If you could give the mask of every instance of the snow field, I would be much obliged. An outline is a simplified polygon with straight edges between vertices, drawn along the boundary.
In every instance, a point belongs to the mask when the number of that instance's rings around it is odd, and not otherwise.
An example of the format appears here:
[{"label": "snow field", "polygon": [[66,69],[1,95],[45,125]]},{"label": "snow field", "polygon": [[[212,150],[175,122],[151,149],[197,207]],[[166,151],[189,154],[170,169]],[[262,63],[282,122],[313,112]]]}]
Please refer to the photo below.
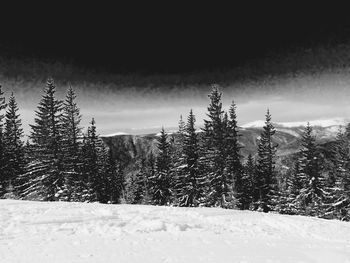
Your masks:
[{"label": "snow field", "polygon": [[5,200],[0,200],[0,262],[31,262],[35,263],[46,262],[169,262],[320,262],[350,262],[350,223],[297,216],[292,216],[244,211],[227,210],[214,208],[186,208],[131,205],[107,205],[92,203],[38,202]]}]

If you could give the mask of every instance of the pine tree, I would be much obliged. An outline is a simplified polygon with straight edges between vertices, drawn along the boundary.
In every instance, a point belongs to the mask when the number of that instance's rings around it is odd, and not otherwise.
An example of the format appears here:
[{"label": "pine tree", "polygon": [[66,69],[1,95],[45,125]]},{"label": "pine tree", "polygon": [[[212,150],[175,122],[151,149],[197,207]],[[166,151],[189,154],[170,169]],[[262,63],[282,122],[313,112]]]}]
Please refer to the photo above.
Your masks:
[{"label": "pine tree", "polygon": [[170,148],[170,145],[168,141],[168,136],[163,127],[160,135],[157,139],[158,143],[157,145],[158,151],[158,155],[156,159],[156,170],[155,175],[151,178],[151,184],[153,199],[154,204],[159,205],[165,205],[169,204],[172,193],[171,189],[171,185],[170,170],[171,160],[169,152]]},{"label": "pine tree", "polygon": [[5,154],[5,158],[6,163],[4,173],[8,181],[8,186],[15,190],[13,194],[16,196],[24,190],[20,187],[24,184],[22,177],[25,172],[26,161],[25,156],[25,152],[24,145],[22,139],[23,135],[23,131],[20,116],[18,113],[19,108],[18,107],[13,92],[9,99],[8,107],[5,118],[5,127],[4,132],[3,141],[6,146],[4,150]]},{"label": "pine tree", "polygon": [[4,94],[2,90],[2,86],[0,84],[0,197],[4,194],[7,186],[7,180],[5,177],[5,172],[4,174],[5,168],[5,163],[6,163],[4,159],[5,155],[4,152],[5,148],[3,140],[3,121],[4,115],[3,111],[4,111],[7,105],[5,99]]},{"label": "pine tree", "polygon": [[132,194],[133,196],[132,203],[137,204],[147,204],[150,202],[149,189],[149,185],[147,173],[147,160],[145,156],[144,156],[140,158],[139,163],[139,168],[135,175],[132,179],[133,188],[133,192]]},{"label": "pine tree", "polygon": [[122,196],[122,192],[124,188],[123,182],[120,177],[122,176],[122,172],[120,168],[120,165],[118,164],[113,156],[112,150],[110,147],[108,150],[108,154],[104,169],[104,173],[106,174],[107,184],[107,190],[108,202],[111,203],[116,204],[114,203],[119,203]]},{"label": "pine tree", "polygon": [[273,144],[272,138],[275,133],[275,129],[271,121],[271,116],[269,110],[267,110],[266,119],[260,138],[258,146],[257,167],[257,180],[255,186],[255,191],[254,200],[259,209],[265,212],[267,212],[274,209],[274,205],[277,203],[276,183],[275,172],[275,154],[277,146]]},{"label": "pine tree", "polygon": [[106,182],[105,174],[103,172],[105,161],[105,150],[103,143],[100,139],[97,134],[96,127],[96,123],[93,117],[88,128],[87,134],[84,139],[82,148],[83,164],[82,168],[84,181],[85,181],[85,188],[83,196],[83,200],[93,202],[107,202],[105,194]]},{"label": "pine tree", "polygon": [[299,162],[295,162],[294,166],[291,170],[287,175],[286,187],[280,192],[282,192],[279,200],[278,211],[279,212],[283,214],[298,214],[299,212],[299,207],[297,199],[298,195],[299,195],[303,185],[302,178],[300,177],[300,173]]},{"label": "pine tree", "polygon": [[79,186],[82,179],[81,176],[82,163],[81,156],[81,150],[82,128],[80,127],[80,123],[81,119],[80,110],[77,105],[76,101],[76,95],[72,87],[69,87],[66,96],[63,106],[62,122],[64,127],[62,135],[63,164],[64,176],[64,191],[61,198],[68,201],[73,200],[77,201],[81,198],[79,196],[81,190]]},{"label": "pine tree", "polygon": [[111,172],[110,162],[110,158],[109,149],[103,142],[99,137],[98,143],[99,141],[100,145],[98,153],[98,157],[99,167],[97,178],[98,182],[98,189],[97,187],[98,193],[98,202],[103,203],[109,203],[110,201],[110,181],[114,179],[116,179],[115,175],[112,170]]},{"label": "pine tree", "polygon": [[198,206],[201,201],[203,197],[203,193],[206,182],[205,174],[200,173],[200,166],[199,161],[200,155],[199,142],[195,127],[195,117],[191,108],[187,121],[187,123],[184,129],[184,143],[182,157],[183,161],[183,172],[179,178],[177,183],[179,195],[178,194],[179,202],[180,206]]},{"label": "pine tree", "polygon": [[154,197],[153,193],[155,180],[156,180],[155,174],[156,174],[155,159],[152,152],[147,155],[146,153],[140,154],[139,158],[136,162],[136,172],[128,175],[128,181],[126,184],[126,200],[131,203],[136,204],[145,204],[149,205],[154,203],[153,199]]},{"label": "pine tree", "polygon": [[299,161],[298,159],[300,172],[298,175],[300,179],[301,177],[303,183],[303,187],[300,191],[300,193],[297,198],[297,201],[304,214],[309,215],[320,215],[322,208],[322,203],[325,196],[325,193],[323,189],[323,181],[320,173],[319,156],[317,151],[316,146],[315,138],[312,133],[313,132],[312,128],[308,122],[304,132],[302,139],[302,147],[299,153],[300,154]]},{"label": "pine tree", "polygon": [[330,201],[330,204],[328,208],[328,213],[331,213],[333,217],[342,220],[350,221],[350,146],[349,135],[350,129],[347,129],[345,134],[341,131],[338,132],[335,145],[333,154],[334,156],[333,160],[335,169],[335,181],[333,187],[329,187],[327,190],[331,193],[329,197]]},{"label": "pine tree", "polygon": [[31,158],[26,175],[28,183],[24,192],[24,195],[49,201],[57,200],[61,196],[64,181],[64,177],[62,171],[62,122],[61,124],[62,101],[55,99],[55,93],[56,89],[52,79],[48,79],[43,95],[36,112],[35,124],[31,125],[32,131],[30,138],[32,142],[31,147],[32,151]]},{"label": "pine tree", "polygon": [[183,120],[182,114],[181,116],[180,114],[180,119],[178,124],[178,128],[179,132],[178,132],[181,138],[180,141],[182,140],[183,142],[185,130],[186,128],[186,124]]},{"label": "pine tree", "polygon": [[172,201],[174,205],[180,205],[179,201],[182,196],[181,190],[182,191],[184,183],[182,179],[184,177],[185,159],[184,160],[183,155],[185,140],[185,133],[186,125],[183,119],[181,114],[180,119],[178,125],[178,131],[174,139],[173,144],[170,139],[170,146],[171,164],[172,162],[171,171],[171,178],[173,178],[172,182],[173,182],[172,188],[173,192],[173,196]]},{"label": "pine tree", "polygon": [[252,203],[253,199],[253,192],[254,186],[253,188],[256,173],[256,169],[253,157],[250,153],[247,158],[247,160],[243,168],[243,174],[241,183],[242,187],[240,198],[241,209],[249,209]]},{"label": "pine tree", "polygon": [[237,205],[240,209],[244,209],[247,205],[246,202],[244,195],[247,190],[244,184],[243,179],[243,167],[241,162],[241,158],[240,149],[242,148],[239,144],[238,139],[240,135],[238,129],[237,123],[236,106],[233,100],[229,110],[229,119],[227,122],[227,127],[226,142],[227,152],[226,167],[229,179],[233,180],[234,186],[234,193],[236,200]]},{"label": "pine tree", "polygon": [[219,90],[217,86],[213,86],[210,95],[209,93],[210,102],[207,115],[210,120],[204,120],[204,126],[203,130],[204,134],[203,149],[205,156],[203,161],[205,162],[205,167],[210,188],[207,194],[207,204],[224,207],[232,207],[232,187],[233,181],[225,171],[226,163],[226,154],[225,135],[227,128],[227,120],[224,115],[224,111],[222,109],[222,105],[221,98],[222,94]]},{"label": "pine tree", "polygon": [[147,182],[147,191],[144,195],[144,198],[143,203],[146,204],[152,204],[153,202],[153,182],[155,177],[156,171],[156,160],[155,156],[153,152],[149,152],[151,153],[147,156],[147,159],[145,165],[146,171],[145,169],[145,174]]}]

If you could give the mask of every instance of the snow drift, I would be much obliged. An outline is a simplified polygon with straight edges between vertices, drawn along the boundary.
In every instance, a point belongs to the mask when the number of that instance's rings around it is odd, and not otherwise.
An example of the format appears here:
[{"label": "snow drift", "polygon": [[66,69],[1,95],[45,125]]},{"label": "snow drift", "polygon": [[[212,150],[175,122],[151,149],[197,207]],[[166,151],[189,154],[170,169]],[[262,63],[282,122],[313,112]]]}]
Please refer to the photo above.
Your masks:
[{"label": "snow drift", "polygon": [[346,222],[324,220],[299,216],[292,216],[245,211],[240,211],[211,208],[185,208],[132,205],[106,205],[93,203],[36,202],[26,201],[0,200],[0,262],[61,262],[177,262],[333,262],[350,262],[350,224]]}]

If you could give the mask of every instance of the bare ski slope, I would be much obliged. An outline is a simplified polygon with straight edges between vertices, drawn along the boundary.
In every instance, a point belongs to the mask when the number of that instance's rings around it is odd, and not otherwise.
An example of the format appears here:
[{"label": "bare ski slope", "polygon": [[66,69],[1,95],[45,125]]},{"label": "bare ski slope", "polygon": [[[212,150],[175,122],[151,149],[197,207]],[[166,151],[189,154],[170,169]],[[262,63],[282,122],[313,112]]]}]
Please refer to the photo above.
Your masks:
[{"label": "bare ski slope", "polygon": [[112,205],[57,202],[53,203],[22,201],[0,200],[0,263],[25,262],[42,263],[118,262],[122,263],[135,262],[142,263],[173,262],[211,262],[215,263],[250,262],[320,262],[343,263],[350,262],[350,223],[297,216],[288,216],[245,211],[239,211],[210,208],[184,208],[126,205]]}]

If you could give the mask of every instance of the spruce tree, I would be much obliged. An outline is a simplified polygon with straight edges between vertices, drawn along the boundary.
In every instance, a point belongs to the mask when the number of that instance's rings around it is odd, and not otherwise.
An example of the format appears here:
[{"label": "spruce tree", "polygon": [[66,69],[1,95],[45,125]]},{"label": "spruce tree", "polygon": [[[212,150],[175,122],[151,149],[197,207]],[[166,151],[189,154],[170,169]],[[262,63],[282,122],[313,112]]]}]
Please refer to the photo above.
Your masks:
[{"label": "spruce tree", "polygon": [[[136,179],[134,182],[134,183],[136,186],[134,194],[134,200],[133,200],[135,204],[142,204],[143,202],[144,195],[146,192],[146,185],[147,183],[144,171],[141,168],[136,175]],[[145,159],[141,159],[141,163],[143,163]],[[143,167],[143,164],[141,164],[141,167]]]},{"label": "spruce tree", "polygon": [[116,183],[118,182],[118,175],[117,166],[115,161],[113,157],[111,149],[106,146],[99,137],[98,144],[98,160],[99,168],[97,177],[98,183],[97,185],[98,201],[102,203],[117,203],[119,198],[118,187]]},{"label": "spruce tree", "polygon": [[299,195],[303,185],[302,178],[300,177],[300,173],[299,162],[297,161],[287,174],[287,177],[285,189],[281,189],[281,195],[279,201],[278,207],[278,211],[283,214],[298,214],[299,212],[299,207],[297,199],[298,195]]},{"label": "spruce tree", "polygon": [[178,124],[178,128],[179,132],[178,132],[181,138],[180,141],[183,141],[184,137],[185,130],[186,128],[186,124],[183,120],[182,114],[181,116],[180,114],[180,119]]},{"label": "spruce tree", "polygon": [[316,216],[321,214],[322,207],[322,203],[325,197],[325,193],[323,190],[323,180],[320,172],[319,155],[316,148],[316,144],[315,139],[312,128],[308,122],[304,132],[302,139],[302,148],[300,149],[298,162],[300,171],[298,177],[302,179],[303,188],[300,191],[300,193],[297,198],[298,205],[304,214]]},{"label": "spruce tree", "polygon": [[199,157],[200,159],[200,153],[198,136],[196,132],[195,123],[195,117],[191,108],[187,121],[187,123],[184,129],[184,143],[182,157],[183,161],[183,172],[178,179],[178,188],[179,193],[178,197],[180,206],[198,206],[203,198],[203,193],[206,182],[205,176],[200,170]]},{"label": "spruce tree", "polygon": [[234,193],[236,201],[237,208],[244,209],[246,206],[246,202],[244,195],[247,190],[244,184],[243,179],[243,167],[241,161],[241,156],[240,151],[241,147],[238,140],[240,135],[238,129],[237,123],[236,106],[233,100],[229,110],[229,119],[227,123],[226,145],[227,149],[226,170],[227,168],[228,177],[233,181],[234,189]]},{"label": "spruce tree", "polygon": [[48,79],[45,90],[36,112],[35,124],[31,125],[32,131],[30,136],[32,152],[26,175],[28,180],[24,194],[31,197],[49,201],[58,200],[63,191],[64,177],[62,171],[62,124],[61,120],[62,108],[62,101],[56,99],[55,95],[56,89],[52,79]]},{"label": "spruce tree", "polygon": [[116,204],[114,203],[119,203],[122,196],[122,192],[124,188],[123,182],[120,177],[122,172],[120,168],[120,165],[118,164],[113,156],[112,150],[110,147],[108,150],[106,164],[105,162],[104,172],[106,176],[107,184],[107,189],[108,202],[111,203]]},{"label": "spruce tree", "polygon": [[225,170],[227,153],[226,149],[225,138],[227,127],[227,119],[225,118],[221,100],[222,93],[219,91],[218,87],[214,85],[210,94],[209,95],[210,102],[207,115],[209,119],[204,121],[203,150],[205,156],[203,161],[205,162],[206,175],[208,179],[209,187],[207,195],[207,205],[211,205],[225,207],[232,207],[232,196],[233,192],[232,187],[233,181]]},{"label": "spruce tree", "polygon": [[171,166],[171,160],[169,152],[170,150],[170,145],[168,141],[168,136],[163,127],[160,134],[161,135],[157,138],[157,142],[158,154],[156,160],[156,171],[153,177],[151,177],[151,185],[153,197],[153,203],[157,205],[165,205],[169,204],[172,193],[171,186],[171,180],[170,176]]},{"label": "spruce tree", "polygon": [[258,147],[257,166],[257,180],[255,186],[255,191],[254,200],[257,208],[263,212],[267,212],[273,210],[277,202],[277,194],[275,172],[275,160],[276,146],[273,142],[272,138],[275,133],[275,129],[271,121],[271,116],[269,110],[267,110],[265,125],[264,124],[263,130],[260,136]]},{"label": "spruce tree", "polygon": [[250,153],[247,158],[247,160],[244,166],[243,167],[243,174],[241,182],[241,186],[242,188],[240,198],[241,209],[249,209],[252,203],[253,199],[253,187],[256,173],[256,169],[254,160],[252,155]]},{"label": "spruce tree", "polygon": [[327,190],[331,193],[329,197],[330,201],[328,207],[327,212],[332,214],[332,216],[338,219],[343,220],[350,221],[350,145],[349,136],[350,129],[347,129],[345,133],[341,131],[338,132],[335,145],[334,144],[333,160],[335,171],[335,181],[333,187],[329,187]]},{"label": "spruce tree", "polygon": [[144,204],[152,204],[153,202],[153,191],[154,189],[153,184],[156,172],[156,158],[153,152],[151,151],[147,157],[146,164],[145,162],[146,171],[147,189],[147,193],[145,193],[144,200],[143,199]]},{"label": "spruce tree", "polygon": [[2,86],[0,84],[0,197],[2,197],[5,192],[7,185],[7,180],[4,173],[5,169],[5,164],[6,162],[4,158],[5,156],[4,152],[5,148],[3,140],[3,125],[4,111],[7,105],[5,99],[4,94],[2,90]]},{"label": "spruce tree", "polygon": [[154,188],[152,183],[155,183],[155,177],[154,177],[156,173],[155,160],[153,153],[152,152],[148,154],[145,153],[141,154],[139,158],[136,162],[136,172],[127,177],[130,179],[126,185],[126,197],[129,202],[136,204],[153,204],[153,192]]},{"label": "spruce tree", "polygon": [[73,200],[77,201],[81,198],[79,196],[81,191],[80,186],[82,164],[81,155],[81,150],[82,128],[80,127],[80,123],[81,119],[80,110],[77,105],[76,100],[76,95],[72,87],[69,87],[66,96],[63,106],[62,123],[64,128],[62,135],[63,164],[64,180],[64,192],[61,198],[68,201]]},{"label": "spruce tree", "polygon": [[175,135],[173,145],[170,140],[170,151],[172,167],[171,168],[171,174],[170,176],[174,179],[172,180],[173,184],[172,186],[173,192],[173,196],[172,200],[174,205],[180,205],[179,201],[182,196],[181,192],[183,188],[184,183],[182,179],[184,177],[185,159],[184,160],[183,155],[185,140],[185,131],[186,125],[183,119],[181,114],[180,119],[178,125],[178,131]]},{"label": "spruce tree", "polygon": [[85,183],[85,187],[84,192],[82,196],[83,200],[93,202],[105,202],[105,176],[102,172],[104,167],[104,161],[105,155],[103,144],[98,135],[96,129],[96,123],[93,117],[83,141],[82,153],[83,161],[82,170]]},{"label": "spruce tree", "polygon": [[21,120],[18,111],[19,109],[16,102],[13,92],[9,99],[8,107],[5,118],[5,127],[3,137],[3,141],[6,146],[4,150],[5,154],[5,158],[6,163],[4,173],[8,181],[8,187],[14,188],[14,193],[17,197],[22,191],[23,180],[22,177],[25,172],[25,168],[26,164],[24,144],[22,140],[23,136],[23,132]]}]

